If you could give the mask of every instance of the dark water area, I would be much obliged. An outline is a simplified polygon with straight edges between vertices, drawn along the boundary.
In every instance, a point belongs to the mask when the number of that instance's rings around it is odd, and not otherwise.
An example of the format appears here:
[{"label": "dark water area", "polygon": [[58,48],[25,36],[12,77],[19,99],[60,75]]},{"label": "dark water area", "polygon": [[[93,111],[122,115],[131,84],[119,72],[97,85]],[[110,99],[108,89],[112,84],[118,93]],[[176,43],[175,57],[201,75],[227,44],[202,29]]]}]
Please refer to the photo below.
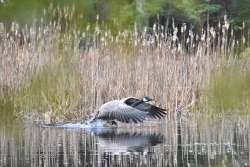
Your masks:
[{"label": "dark water area", "polygon": [[121,166],[181,166],[250,166],[249,148],[250,138],[248,117],[227,118],[219,118],[212,120],[208,120],[192,119],[179,122],[169,120],[159,126],[137,126],[123,127],[115,129],[107,129],[104,131],[93,131],[77,128],[66,128],[44,127],[32,124],[26,124],[22,126],[14,127],[1,127],[0,132],[0,166],[5,167],[16,166],[20,167],[37,166],[60,166]]}]

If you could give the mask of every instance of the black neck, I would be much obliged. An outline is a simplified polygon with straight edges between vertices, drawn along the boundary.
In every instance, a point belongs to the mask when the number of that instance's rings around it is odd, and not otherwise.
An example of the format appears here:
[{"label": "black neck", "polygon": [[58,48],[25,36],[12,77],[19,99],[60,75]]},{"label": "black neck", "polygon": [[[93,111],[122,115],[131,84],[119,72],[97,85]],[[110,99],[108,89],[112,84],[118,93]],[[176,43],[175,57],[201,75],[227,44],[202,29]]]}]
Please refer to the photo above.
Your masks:
[{"label": "black neck", "polygon": [[144,102],[143,100],[138,100],[140,101],[137,101],[129,106],[134,107],[135,107]]}]

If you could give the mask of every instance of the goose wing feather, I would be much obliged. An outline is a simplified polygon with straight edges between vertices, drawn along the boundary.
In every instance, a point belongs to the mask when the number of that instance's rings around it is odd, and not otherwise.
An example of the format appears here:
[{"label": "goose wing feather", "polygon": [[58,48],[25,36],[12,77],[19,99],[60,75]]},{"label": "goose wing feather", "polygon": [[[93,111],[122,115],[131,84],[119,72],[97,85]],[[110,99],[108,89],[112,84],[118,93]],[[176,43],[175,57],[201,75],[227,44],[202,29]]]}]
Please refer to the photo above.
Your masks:
[{"label": "goose wing feather", "polygon": [[126,98],[128,99],[124,99],[124,103],[134,108],[136,108],[136,109],[147,113],[147,117],[154,118],[160,118],[158,119],[165,117],[166,113],[165,112],[163,112],[167,110],[165,109],[160,108],[148,103],[144,102],[141,100],[134,98]]},{"label": "goose wing feather", "polygon": [[158,118],[160,119],[166,116],[166,113],[163,111],[167,111],[166,110],[155,106],[147,103],[142,103],[136,106],[134,107],[139,110],[148,112],[148,117],[154,118]]},{"label": "goose wing feather", "polygon": [[147,113],[143,111],[139,110],[128,105],[119,100],[115,100],[104,104],[100,107],[99,112],[97,116],[98,119],[109,120],[115,119],[122,122],[132,122],[136,123],[143,122],[147,116]]}]

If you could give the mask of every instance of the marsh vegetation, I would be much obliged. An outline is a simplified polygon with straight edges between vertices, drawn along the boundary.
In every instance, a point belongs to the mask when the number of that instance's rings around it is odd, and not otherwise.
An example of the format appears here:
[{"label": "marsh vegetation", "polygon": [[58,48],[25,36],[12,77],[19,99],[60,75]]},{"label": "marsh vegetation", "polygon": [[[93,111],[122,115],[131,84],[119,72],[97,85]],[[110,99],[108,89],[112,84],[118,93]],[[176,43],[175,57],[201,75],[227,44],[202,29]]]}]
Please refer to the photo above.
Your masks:
[{"label": "marsh vegetation", "polygon": [[[158,24],[155,25],[152,31],[146,28],[142,33],[135,29],[122,31],[117,34],[113,34],[107,29],[100,29],[97,21],[94,32],[90,32],[89,27],[83,32],[68,28],[61,32],[61,25],[55,21],[44,25],[35,23],[32,27],[20,28],[17,23],[12,23],[11,33],[4,29],[4,24],[1,34],[1,62],[0,89],[2,113],[7,110],[20,118],[29,118],[36,120],[54,122],[83,118],[93,112],[102,104],[109,100],[129,96],[139,97],[146,95],[152,96],[164,107],[169,109],[170,113],[180,106],[190,110],[202,101],[202,105],[215,104],[216,110],[242,106],[249,107],[249,66],[248,56],[237,56],[237,48],[247,44],[243,35],[241,41],[235,39],[225,16],[223,23],[217,27],[212,27],[207,30],[203,30],[201,34],[193,32],[183,24],[180,30],[172,23],[174,32]],[[235,99],[239,100],[241,104],[235,106]]]},{"label": "marsh vegetation", "polygon": [[[200,31],[186,23],[177,22],[173,19],[167,18],[164,26],[159,19],[150,27],[134,24],[120,28],[110,24],[105,24],[100,16],[95,16],[91,23],[79,26],[71,22],[76,19],[77,8],[55,8],[51,5],[48,11],[44,10],[41,19],[33,20],[30,24],[24,25],[14,21],[0,23],[0,166],[111,166],[208,166],[249,166],[249,137],[250,79],[249,33],[245,22],[238,24],[237,29],[233,28],[226,15],[218,20],[217,24],[210,24],[208,17],[205,26],[198,26]],[[131,125],[113,132],[104,134],[92,133],[80,129],[46,128],[39,126],[44,123],[54,123],[70,121],[83,121],[96,111],[100,105],[110,100],[123,98],[129,96],[142,97],[146,95],[153,97],[160,107],[168,109],[167,118],[156,128],[151,121],[139,126]],[[139,142],[127,149],[132,139]],[[119,152],[112,152],[118,148],[124,148]],[[205,6],[210,10],[217,6]]]}]

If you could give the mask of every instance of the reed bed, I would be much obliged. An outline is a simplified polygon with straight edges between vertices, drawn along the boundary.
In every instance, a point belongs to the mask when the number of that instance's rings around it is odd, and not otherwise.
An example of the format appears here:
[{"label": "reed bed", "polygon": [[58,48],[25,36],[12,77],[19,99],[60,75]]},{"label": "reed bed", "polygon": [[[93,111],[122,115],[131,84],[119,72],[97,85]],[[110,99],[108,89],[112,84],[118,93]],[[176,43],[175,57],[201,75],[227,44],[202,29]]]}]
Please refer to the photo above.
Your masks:
[{"label": "reed bed", "polygon": [[1,23],[0,42],[0,93],[3,112],[6,105],[12,105],[13,111],[17,117],[53,122],[83,118],[92,113],[102,104],[109,100],[130,96],[141,97],[145,95],[153,96],[160,106],[169,109],[171,114],[179,105],[190,109],[203,97],[204,91],[210,80],[211,73],[227,59],[235,57],[234,48],[242,44],[242,41],[236,41],[225,17],[223,24],[203,30],[201,34],[195,33],[184,24],[179,29],[173,23],[170,29],[157,24],[150,30],[138,31],[135,25],[134,30],[124,30],[114,34],[107,28],[101,28],[97,22],[95,29],[92,33],[89,26],[81,32],[73,28],[63,29],[59,22],[42,23],[35,23],[30,27],[20,27],[17,23],[13,23],[10,31],[5,30],[5,25]]}]

